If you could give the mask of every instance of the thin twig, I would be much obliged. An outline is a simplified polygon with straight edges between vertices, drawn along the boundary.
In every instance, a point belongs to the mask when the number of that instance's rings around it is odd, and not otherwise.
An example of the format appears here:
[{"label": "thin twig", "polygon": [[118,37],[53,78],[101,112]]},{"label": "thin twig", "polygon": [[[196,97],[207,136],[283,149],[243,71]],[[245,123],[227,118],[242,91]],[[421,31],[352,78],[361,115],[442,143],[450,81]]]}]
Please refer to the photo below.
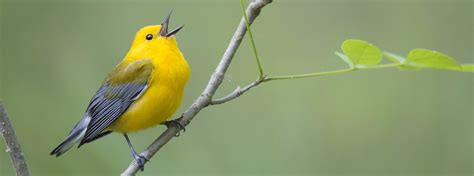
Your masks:
[{"label": "thin twig", "polygon": [[6,145],[6,152],[10,154],[11,161],[15,170],[17,176],[27,176],[30,174],[29,173],[24,155],[22,151],[18,140],[17,139],[14,129],[9,119],[6,111],[2,102],[0,100],[0,133],[3,137],[5,141]]},{"label": "thin twig", "polygon": [[259,85],[259,84],[264,82],[265,78],[266,77],[262,77],[262,79],[259,79],[246,86],[242,88],[239,86],[232,92],[229,94],[223,97],[218,99],[212,100],[210,104],[213,105],[221,104],[232,100],[238,97],[248,91],[252,88]]},{"label": "thin twig", "polygon": [[[187,126],[194,117],[204,108],[211,104],[212,97],[222,82],[224,76],[241,42],[247,31],[246,23],[244,18],[242,18],[240,23],[235,32],[224,54],[211,77],[206,87],[199,97],[194,102],[183,114],[179,121],[182,125]],[[180,129],[171,125],[165,132],[164,132],[150,145],[147,148],[141,155],[149,159],[180,131]],[[272,2],[272,0],[257,0],[250,3],[246,12],[248,19],[248,23],[252,24],[255,19],[259,14],[263,7]],[[138,165],[133,161],[122,174],[123,176],[135,175],[139,169]]]}]

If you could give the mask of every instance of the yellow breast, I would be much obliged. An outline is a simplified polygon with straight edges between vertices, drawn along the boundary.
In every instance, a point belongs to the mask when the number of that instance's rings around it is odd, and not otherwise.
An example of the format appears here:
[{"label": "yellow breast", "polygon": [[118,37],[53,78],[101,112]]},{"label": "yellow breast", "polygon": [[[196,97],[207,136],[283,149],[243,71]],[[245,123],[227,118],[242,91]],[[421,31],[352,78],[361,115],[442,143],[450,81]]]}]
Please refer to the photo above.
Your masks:
[{"label": "yellow breast", "polygon": [[148,87],[142,96],[131,105],[128,109],[117,121],[113,123],[109,129],[113,131],[125,133],[132,132],[151,127],[159,124],[170,118],[178,108],[180,106],[184,92],[184,88],[189,74],[189,69],[181,66],[180,67],[164,69],[163,67],[159,68],[153,72],[153,77]]},{"label": "yellow breast", "polygon": [[133,104],[129,108],[111,127],[111,130],[120,132],[125,133],[136,131],[154,126],[163,122],[170,118],[177,109],[181,103],[183,92],[182,90],[174,90],[166,86],[157,85],[149,87],[143,96]]}]

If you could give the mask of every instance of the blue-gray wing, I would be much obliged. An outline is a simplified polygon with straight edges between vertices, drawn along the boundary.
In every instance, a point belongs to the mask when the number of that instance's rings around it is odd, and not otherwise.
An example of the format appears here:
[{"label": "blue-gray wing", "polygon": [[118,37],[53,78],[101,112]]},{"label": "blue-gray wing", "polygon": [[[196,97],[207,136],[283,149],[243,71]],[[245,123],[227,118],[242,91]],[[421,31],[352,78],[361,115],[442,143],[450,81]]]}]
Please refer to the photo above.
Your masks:
[{"label": "blue-gray wing", "polygon": [[91,117],[91,120],[88,126],[84,136],[79,145],[89,142],[99,137],[103,136],[104,130],[108,127],[123,114],[138,97],[145,91],[147,86],[147,82],[134,82],[136,83],[116,84],[112,85],[108,83],[103,84],[101,88],[95,94],[90,102],[88,107],[86,111],[87,116]]}]

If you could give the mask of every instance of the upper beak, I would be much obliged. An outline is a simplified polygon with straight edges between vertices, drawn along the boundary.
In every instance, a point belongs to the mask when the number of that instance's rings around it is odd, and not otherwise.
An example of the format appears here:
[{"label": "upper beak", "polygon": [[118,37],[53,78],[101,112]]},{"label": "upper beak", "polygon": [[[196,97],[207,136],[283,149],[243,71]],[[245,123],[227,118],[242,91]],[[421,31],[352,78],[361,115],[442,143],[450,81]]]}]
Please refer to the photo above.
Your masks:
[{"label": "upper beak", "polygon": [[185,26],[183,25],[175,29],[170,32],[168,32],[168,29],[170,17],[172,13],[172,10],[171,10],[167,17],[164,20],[161,24],[161,29],[160,27],[159,35],[163,37],[169,37],[176,34],[179,31]]}]

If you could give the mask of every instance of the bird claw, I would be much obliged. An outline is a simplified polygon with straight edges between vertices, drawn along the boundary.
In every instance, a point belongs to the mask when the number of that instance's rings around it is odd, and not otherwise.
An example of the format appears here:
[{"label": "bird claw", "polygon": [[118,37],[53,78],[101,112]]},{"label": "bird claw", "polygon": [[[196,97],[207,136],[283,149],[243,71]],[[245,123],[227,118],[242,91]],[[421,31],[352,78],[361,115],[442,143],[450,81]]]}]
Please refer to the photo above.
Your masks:
[{"label": "bird claw", "polygon": [[133,153],[133,157],[138,166],[140,170],[140,171],[144,171],[144,169],[145,163],[149,161],[147,158],[136,153]]},{"label": "bird claw", "polygon": [[176,127],[180,129],[178,133],[174,136],[177,137],[179,137],[181,133],[181,131],[185,132],[186,131],[185,126],[180,123],[179,120],[183,117],[180,117],[180,118],[168,121],[163,122],[162,124],[166,126],[168,128],[172,127],[172,126]]}]

